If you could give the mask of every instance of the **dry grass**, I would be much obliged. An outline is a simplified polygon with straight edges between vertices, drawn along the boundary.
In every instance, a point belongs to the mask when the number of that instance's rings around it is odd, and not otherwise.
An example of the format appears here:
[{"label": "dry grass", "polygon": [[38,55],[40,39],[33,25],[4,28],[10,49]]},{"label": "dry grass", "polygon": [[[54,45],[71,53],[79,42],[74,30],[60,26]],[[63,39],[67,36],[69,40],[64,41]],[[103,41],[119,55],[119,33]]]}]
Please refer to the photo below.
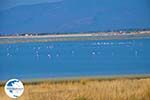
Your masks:
[{"label": "dry grass", "polygon": [[[25,84],[25,91],[23,95],[19,98],[16,100],[150,100],[150,78],[145,78],[147,79],[126,79],[106,80],[86,80],[74,81],[54,82],[44,82],[37,84]],[[3,89],[3,86],[1,86],[0,89],[0,100],[12,100],[6,96]]]}]

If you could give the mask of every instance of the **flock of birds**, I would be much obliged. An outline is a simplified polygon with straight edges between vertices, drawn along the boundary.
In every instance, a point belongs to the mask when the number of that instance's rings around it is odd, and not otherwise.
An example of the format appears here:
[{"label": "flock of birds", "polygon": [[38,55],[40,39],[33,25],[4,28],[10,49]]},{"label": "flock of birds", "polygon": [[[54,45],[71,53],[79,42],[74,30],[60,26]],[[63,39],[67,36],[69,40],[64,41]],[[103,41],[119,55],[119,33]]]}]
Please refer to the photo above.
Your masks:
[{"label": "flock of birds", "polygon": [[[84,45],[84,44],[83,42],[82,46],[85,46],[85,51],[87,48],[87,47],[91,48],[89,47],[93,46],[95,47],[90,49],[92,50],[88,53],[91,55],[100,55],[103,53],[100,50],[102,49],[96,49],[104,46],[126,46],[129,50],[130,48],[132,52],[133,50],[134,55],[137,56],[139,55],[139,50],[137,50],[134,48],[131,47],[134,45],[134,42],[130,41],[128,42],[94,42]],[[44,53],[47,58],[50,59],[52,58],[52,54],[54,56],[51,51],[53,48],[55,51],[55,45],[56,45],[58,44],[55,44],[51,45],[43,45],[45,46],[39,45],[35,45],[32,47],[30,48],[32,48],[31,53],[33,50],[34,54],[33,52],[32,54],[36,56],[37,59],[39,59],[41,54],[40,50],[41,51],[43,49],[47,49],[45,53]],[[22,52],[23,48],[18,47],[20,46],[14,46],[16,47],[9,45],[6,48],[6,56],[9,57],[15,56],[17,53],[18,52]],[[76,54],[76,50],[72,49],[69,49],[70,55],[74,55]],[[61,56],[61,47],[60,49],[59,47],[60,51],[57,53],[55,53],[55,57],[57,57]],[[115,56],[115,52],[111,51],[111,56]],[[67,46],[64,44],[62,45],[65,45],[64,49]],[[74,44],[77,46],[78,46],[78,44]],[[76,48],[79,49],[80,49],[80,47]],[[57,47],[56,52],[58,49]],[[10,50],[12,49],[15,51]],[[67,52],[67,47],[66,50]],[[28,53],[27,51],[26,53]]]}]

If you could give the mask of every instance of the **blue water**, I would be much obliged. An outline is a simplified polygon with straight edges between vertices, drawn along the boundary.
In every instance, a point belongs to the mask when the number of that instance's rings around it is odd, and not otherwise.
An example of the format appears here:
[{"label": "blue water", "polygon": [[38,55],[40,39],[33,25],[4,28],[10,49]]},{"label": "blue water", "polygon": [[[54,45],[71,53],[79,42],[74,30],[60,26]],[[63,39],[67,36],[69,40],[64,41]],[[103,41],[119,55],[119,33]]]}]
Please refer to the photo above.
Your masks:
[{"label": "blue water", "polygon": [[5,44],[0,44],[0,80],[6,80],[12,78],[30,79],[35,78],[52,78],[56,77],[85,76],[90,76],[121,75],[146,74],[150,74],[150,38],[142,38],[144,39],[126,40],[109,40],[87,41],[74,41],[58,42],[36,43],[27,43]]}]

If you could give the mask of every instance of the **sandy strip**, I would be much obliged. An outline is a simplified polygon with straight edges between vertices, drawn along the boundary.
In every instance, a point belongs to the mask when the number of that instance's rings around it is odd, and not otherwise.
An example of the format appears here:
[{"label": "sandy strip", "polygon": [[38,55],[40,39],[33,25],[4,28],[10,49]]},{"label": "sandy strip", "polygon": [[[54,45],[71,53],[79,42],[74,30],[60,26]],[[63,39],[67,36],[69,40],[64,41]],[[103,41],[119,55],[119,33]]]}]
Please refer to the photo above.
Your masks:
[{"label": "sandy strip", "polygon": [[0,39],[3,38],[51,38],[64,37],[81,37],[92,36],[92,34],[65,34],[55,35],[51,34],[53,35],[46,35],[32,36],[4,36],[0,37]]},{"label": "sandy strip", "polygon": [[102,32],[98,33],[83,33],[69,34],[57,34],[43,35],[35,35],[31,36],[33,35],[18,36],[0,36],[0,39],[5,38],[15,38],[13,39],[18,38],[56,38],[59,37],[57,38],[62,37],[81,37],[96,36],[114,36],[118,35],[116,36],[129,35],[137,35],[146,34],[150,34],[150,32],[138,32],[124,33],[110,32],[106,33]]},{"label": "sandy strip", "polygon": [[32,35],[18,36],[1,36],[0,39],[0,44],[7,44],[18,43],[35,42],[49,42],[66,41],[75,41],[96,40],[104,40],[121,39],[137,39],[146,38],[150,38],[150,33],[121,33],[123,34],[115,33],[79,33],[81,34],[77,33],[79,34],[59,34],[55,35],[57,34],[45,35],[41,35],[35,36],[37,35],[31,36]]}]

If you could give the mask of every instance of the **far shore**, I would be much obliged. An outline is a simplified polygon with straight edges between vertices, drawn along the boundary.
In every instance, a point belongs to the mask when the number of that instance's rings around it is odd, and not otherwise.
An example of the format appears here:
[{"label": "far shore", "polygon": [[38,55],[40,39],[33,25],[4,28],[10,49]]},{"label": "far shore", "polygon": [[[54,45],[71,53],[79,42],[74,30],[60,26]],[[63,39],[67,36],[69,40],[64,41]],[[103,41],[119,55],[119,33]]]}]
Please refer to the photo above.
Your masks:
[{"label": "far shore", "polygon": [[128,33],[122,32],[111,32],[103,33],[105,32],[95,33],[78,33],[70,34],[72,33],[68,34],[56,34],[42,35],[38,35],[26,34],[23,36],[18,35],[20,36],[13,35],[15,36],[0,36],[0,44],[9,44],[18,43],[39,42],[51,42],[68,41],[75,41],[92,40],[103,40],[120,39],[140,39],[144,37],[144,38],[149,37],[150,37],[150,31],[142,31],[140,32],[132,32]]},{"label": "far shore", "polygon": [[146,34],[150,34],[150,31],[140,31],[138,32],[129,32],[131,33],[123,32],[104,32],[90,33],[71,33],[67,34],[69,33],[65,34],[64,33],[60,34],[53,34],[39,35],[26,34],[22,36],[23,35],[4,35],[0,36],[0,40],[2,38],[40,38],[55,37],[75,37],[90,36],[103,36],[114,35],[112,36],[117,35],[135,35]]}]

